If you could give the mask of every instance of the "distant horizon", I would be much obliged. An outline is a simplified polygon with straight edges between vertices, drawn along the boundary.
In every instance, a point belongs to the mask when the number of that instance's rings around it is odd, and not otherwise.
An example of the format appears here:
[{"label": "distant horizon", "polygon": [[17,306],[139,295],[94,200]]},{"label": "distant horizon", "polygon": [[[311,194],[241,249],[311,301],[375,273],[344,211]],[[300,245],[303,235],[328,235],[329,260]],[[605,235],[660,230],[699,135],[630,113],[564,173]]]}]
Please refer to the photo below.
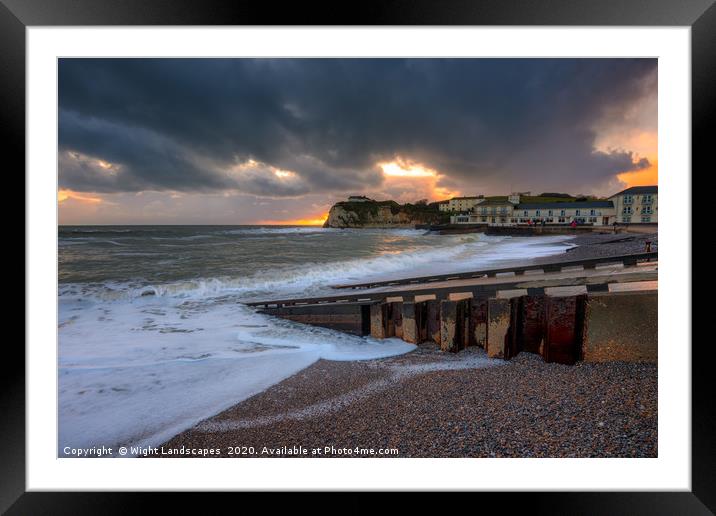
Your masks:
[{"label": "distant horizon", "polygon": [[320,225],[332,204],[353,194],[395,200],[402,204],[424,198],[431,202],[469,195],[505,195],[511,191],[582,192],[602,198],[629,187],[658,184],[657,85],[658,61],[650,58],[551,58],[261,59],[62,58],[58,65],[59,116],[58,135],[58,214],[61,225]]}]

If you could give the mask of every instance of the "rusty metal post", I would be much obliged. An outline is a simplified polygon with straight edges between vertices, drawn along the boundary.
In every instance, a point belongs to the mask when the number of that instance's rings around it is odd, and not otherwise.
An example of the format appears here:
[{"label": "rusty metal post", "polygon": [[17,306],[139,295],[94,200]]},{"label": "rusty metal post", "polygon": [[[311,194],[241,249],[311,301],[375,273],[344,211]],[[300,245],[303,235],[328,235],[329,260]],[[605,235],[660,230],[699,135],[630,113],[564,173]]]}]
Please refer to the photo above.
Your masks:
[{"label": "rusty metal post", "polygon": [[522,313],[520,329],[518,336],[522,350],[533,353],[540,354],[544,344],[545,330],[545,296],[543,295],[532,295],[524,296],[521,305]]},{"label": "rusty metal post", "polygon": [[546,331],[543,355],[545,361],[571,365],[581,359],[581,355],[584,308],[585,295],[574,296],[546,297],[545,317],[546,321]]}]

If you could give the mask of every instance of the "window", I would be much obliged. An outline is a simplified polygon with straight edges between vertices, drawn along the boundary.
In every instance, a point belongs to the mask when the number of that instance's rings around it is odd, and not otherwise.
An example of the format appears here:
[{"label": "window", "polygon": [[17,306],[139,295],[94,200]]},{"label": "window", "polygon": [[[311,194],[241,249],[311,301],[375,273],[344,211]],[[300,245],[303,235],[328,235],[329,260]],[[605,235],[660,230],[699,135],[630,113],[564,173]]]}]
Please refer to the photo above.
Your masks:
[{"label": "window", "polygon": [[590,223],[595,223],[597,222],[597,218],[595,217],[590,217],[589,220]]},{"label": "window", "polygon": [[596,210],[592,209],[591,211],[590,209],[590,216],[595,216],[596,214]]},{"label": "window", "polygon": [[561,210],[560,212],[560,216],[563,217],[565,217],[566,213],[565,214],[565,210]]},{"label": "window", "polygon": [[541,213],[541,211],[540,210],[536,210],[536,216],[539,217]]},{"label": "window", "polygon": [[523,216],[527,217],[528,215],[528,210],[524,210],[523,215]]},{"label": "window", "polygon": [[486,207],[483,207],[481,211],[482,214],[485,215],[486,215],[488,211]]},{"label": "window", "polygon": [[[559,223],[565,223],[566,221],[565,217],[559,217],[558,220]],[[564,210],[562,210],[562,213],[564,213]]]},{"label": "window", "polygon": [[642,212],[644,214],[649,214],[653,213],[652,208],[651,206],[644,206]]},{"label": "window", "polygon": [[624,204],[632,204],[633,202],[633,196],[631,195],[625,195],[624,198]]},{"label": "window", "polygon": [[631,219],[631,217],[629,216],[623,216],[622,218],[622,222],[627,224],[630,223]]},{"label": "window", "polygon": [[579,209],[577,209],[575,213],[576,213],[576,216],[580,216],[581,214],[581,210]]},{"label": "window", "polygon": [[624,206],[623,210],[623,214],[625,214],[630,215],[632,212],[632,207],[630,206]]},{"label": "window", "polygon": [[553,210],[548,210],[548,216],[550,216],[550,218],[553,214]]},{"label": "window", "polygon": [[651,204],[652,202],[652,196],[651,194],[647,194],[642,196],[642,204]]},{"label": "window", "polygon": [[641,218],[641,222],[644,223],[650,223],[650,216],[642,216]]}]

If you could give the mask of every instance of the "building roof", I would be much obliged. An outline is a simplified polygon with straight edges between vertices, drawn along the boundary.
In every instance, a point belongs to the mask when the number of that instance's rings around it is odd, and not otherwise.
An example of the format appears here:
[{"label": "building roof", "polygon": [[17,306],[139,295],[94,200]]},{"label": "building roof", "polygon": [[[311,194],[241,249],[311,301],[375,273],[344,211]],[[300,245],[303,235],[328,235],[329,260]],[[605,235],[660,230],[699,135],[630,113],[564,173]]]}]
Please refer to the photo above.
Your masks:
[{"label": "building roof", "polygon": [[615,197],[621,195],[631,195],[654,194],[658,194],[658,188],[657,184],[652,186],[637,186],[628,188],[609,197]]},{"label": "building roof", "polygon": [[484,197],[478,196],[465,196],[463,197],[454,197],[450,200],[459,200],[476,199],[480,199]]},{"label": "building roof", "polygon": [[517,205],[516,209],[528,210],[543,209],[564,209],[587,208],[613,208],[613,202],[609,200],[603,201],[591,201],[569,202],[530,203],[522,203]]},{"label": "building roof", "polygon": [[486,200],[477,205],[478,207],[489,206],[515,206],[515,204],[510,202],[507,200],[502,200],[486,199]]}]

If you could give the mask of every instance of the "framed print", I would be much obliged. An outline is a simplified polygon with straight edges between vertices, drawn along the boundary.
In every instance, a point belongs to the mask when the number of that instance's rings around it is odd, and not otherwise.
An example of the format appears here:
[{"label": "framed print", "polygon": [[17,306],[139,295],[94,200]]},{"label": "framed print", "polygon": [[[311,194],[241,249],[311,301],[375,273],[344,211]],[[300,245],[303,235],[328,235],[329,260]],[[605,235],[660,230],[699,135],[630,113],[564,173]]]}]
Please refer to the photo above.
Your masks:
[{"label": "framed print", "polygon": [[713,412],[706,351],[692,344],[692,170],[704,162],[712,116],[716,9],[709,0],[684,5],[564,3],[387,3],[365,6],[350,19],[315,17],[313,7],[274,12],[251,3],[230,7],[189,2],[144,4],[4,2],[2,13],[3,116],[9,150],[26,174],[26,348],[6,366],[3,507],[10,514],[114,512],[145,503],[131,494],[66,493],[70,491],[503,491],[536,512],[708,514],[713,508]]}]

